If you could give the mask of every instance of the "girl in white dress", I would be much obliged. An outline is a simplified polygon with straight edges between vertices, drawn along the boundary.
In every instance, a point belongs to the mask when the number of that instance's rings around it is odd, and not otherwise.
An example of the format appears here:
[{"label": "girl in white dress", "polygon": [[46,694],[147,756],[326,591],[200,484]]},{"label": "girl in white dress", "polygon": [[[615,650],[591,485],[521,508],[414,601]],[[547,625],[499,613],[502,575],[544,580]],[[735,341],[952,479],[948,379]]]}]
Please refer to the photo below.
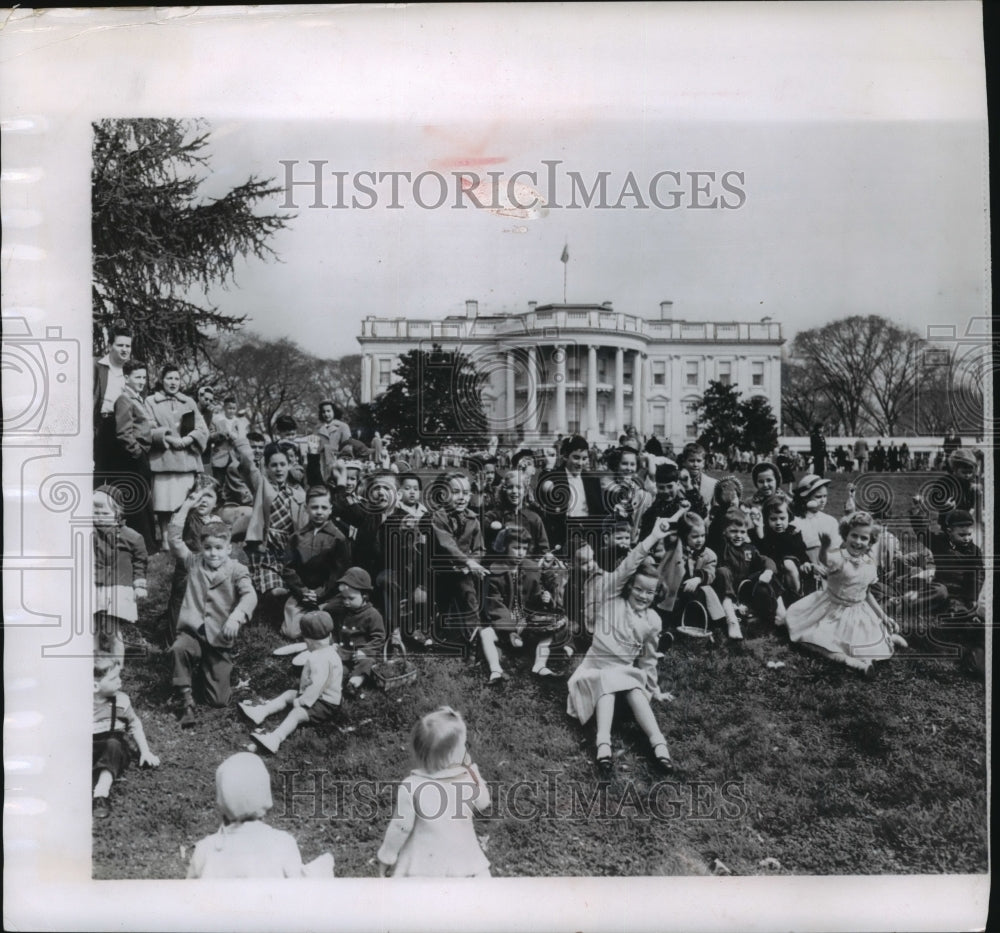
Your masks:
[{"label": "girl in white dress", "polygon": [[869,589],[877,579],[877,565],[870,552],[879,535],[879,528],[869,512],[857,511],[841,520],[839,530],[844,542],[843,547],[828,551],[829,539],[823,536],[820,557],[827,569],[826,589],[811,594],[796,602],[788,609],[786,618],[790,640],[867,675],[873,673],[873,661],[891,658],[895,647],[907,647],[906,642],[898,633],[898,626],[883,610]]}]

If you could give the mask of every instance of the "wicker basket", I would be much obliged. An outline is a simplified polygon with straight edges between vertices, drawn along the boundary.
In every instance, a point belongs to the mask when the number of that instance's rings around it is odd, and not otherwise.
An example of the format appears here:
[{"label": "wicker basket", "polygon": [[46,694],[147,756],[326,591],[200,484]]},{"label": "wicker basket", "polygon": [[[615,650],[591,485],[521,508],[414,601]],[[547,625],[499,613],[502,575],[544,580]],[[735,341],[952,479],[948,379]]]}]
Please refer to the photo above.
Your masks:
[{"label": "wicker basket", "polygon": [[[403,687],[415,681],[419,672],[408,660],[405,646],[396,632],[390,637],[386,639],[383,649],[383,657],[381,665],[373,669],[372,676],[376,685],[384,691],[389,692]],[[389,658],[389,647],[391,642],[400,652],[400,656]]]},{"label": "wicker basket", "polygon": [[677,632],[691,638],[698,640],[710,639],[709,623],[708,614],[704,607],[696,601],[692,600],[685,605],[682,612],[681,624],[676,627]]}]

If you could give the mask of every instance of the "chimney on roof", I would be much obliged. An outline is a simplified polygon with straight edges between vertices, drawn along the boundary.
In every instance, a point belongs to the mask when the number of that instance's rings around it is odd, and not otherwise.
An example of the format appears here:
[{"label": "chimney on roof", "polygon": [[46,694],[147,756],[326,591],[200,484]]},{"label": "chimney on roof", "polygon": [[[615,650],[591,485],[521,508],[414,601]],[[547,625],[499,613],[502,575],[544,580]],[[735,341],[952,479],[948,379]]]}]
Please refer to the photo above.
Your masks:
[{"label": "chimney on roof", "polygon": [[660,301],[660,320],[665,321],[672,320],[673,316],[672,311],[672,306],[673,302],[668,300]]},{"label": "chimney on roof", "polygon": [[537,301],[533,300],[528,300],[528,308],[530,312],[534,312],[537,306]]},{"label": "chimney on roof", "polygon": [[602,307],[606,309],[612,309],[613,305],[612,301],[608,300],[602,301]]},{"label": "chimney on roof", "polygon": [[466,301],[466,317],[473,320],[477,318],[478,312],[478,300],[471,299]]}]

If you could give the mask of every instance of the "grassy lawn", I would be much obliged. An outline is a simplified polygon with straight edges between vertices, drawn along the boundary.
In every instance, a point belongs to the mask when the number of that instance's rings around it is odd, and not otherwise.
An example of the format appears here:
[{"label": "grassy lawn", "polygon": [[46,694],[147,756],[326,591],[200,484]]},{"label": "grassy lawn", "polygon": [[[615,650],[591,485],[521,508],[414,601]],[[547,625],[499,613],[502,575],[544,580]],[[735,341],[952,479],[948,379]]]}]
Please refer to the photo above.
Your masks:
[{"label": "grassy lawn", "polygon": [[[464,712],[473,754],[493,789],[494,809],[476,825],[496,876],[705,875],[716,858],[735,874],[979,873],[987,870],[985,686],[960,672],[956,662],[914,644],[886,663],[871,681],[794,649],[771,633],[749,638],[742,652],[684,641],[662,660],[662,683],[677,699],[655,708],[679,768],[668,780],[655,770],[643,736],[626,714],[614,729],[615,778],[602,786],[593,767],[593,727],[583,728],[565,714],[566,684],[532,679],[529,658],[509,651],[504,661],[514,676],[501,688],[486,688],[482,670],[471,658],[414,656],[420,677],[397,694],[369,690],[345,703],[345,726],[325,732],[299,729],[267,763],[276,800],[269,822],[296,835],[305,861],[332,850],[338,876],[375,876],[374,857],[391,813],[393,785],[409,771],[408,735],[416,716],[445,702]],[[130,770],[113,790],[113,812],[93,841],[95,878],[183,878],[194,842],[217,828],[213,771],[225,757],[248,746],[250,728],[234,707],[239,699],[268,697],[297,684],[299,669],[269,653],[282,642],[274,632],[248,627],[237,650],[237,680],[244,681],[228,710],[199,710],[199,726],[183,733],[171,711],[168,656],[127,661],[124,682],[162,764],[157,771]],[[151,590],[139,628],[156,641],[173,560],[158,554],[150,563]],[[905,474],[889,478],[881,491],[874,476],[861,481],[861,495],[892,494],[892,516],[903,517],[913,495],[932,474]],[[840,515],[850,474],[833,477],[829,512]]]}]

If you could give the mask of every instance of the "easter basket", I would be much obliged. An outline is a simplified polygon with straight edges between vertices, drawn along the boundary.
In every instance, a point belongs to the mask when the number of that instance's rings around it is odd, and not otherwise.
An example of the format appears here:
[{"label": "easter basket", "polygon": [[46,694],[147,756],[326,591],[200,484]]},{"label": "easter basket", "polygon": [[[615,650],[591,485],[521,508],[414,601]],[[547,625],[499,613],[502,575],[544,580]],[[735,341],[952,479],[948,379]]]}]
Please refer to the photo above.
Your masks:
[{"label": "easter basket", "polygon": [[681,617],[681,623],[676,627],[676,631],[684,636],[698,640],[703,640],[711,637],[708,614],[704,606],[692,599],[684,606]]},{"label": "easter basket", "polygon": [[[407,655],[405,647],[398,633],[394,632],[386,641],[383,647],[383,654],[382,663],[372,671],[372,677],[377,687],[387,693],[401,688],[416,680],[419,672],[409,661]],[[400,651],[399,655],[395,657],[390,657],[389,652],[390,643]]]}]

